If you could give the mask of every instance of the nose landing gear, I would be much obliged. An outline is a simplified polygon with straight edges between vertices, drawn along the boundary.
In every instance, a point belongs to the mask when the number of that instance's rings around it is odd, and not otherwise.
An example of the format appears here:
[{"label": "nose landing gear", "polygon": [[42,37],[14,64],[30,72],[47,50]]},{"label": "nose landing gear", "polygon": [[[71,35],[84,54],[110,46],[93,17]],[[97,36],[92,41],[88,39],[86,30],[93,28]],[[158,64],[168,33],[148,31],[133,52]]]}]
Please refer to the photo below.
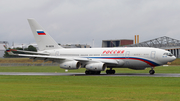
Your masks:
[{"label": "nose landing gear", "polygon": [[156,72],[153,70],[154,68],[153,66],[149,72],[151,76],[152,75]]}]

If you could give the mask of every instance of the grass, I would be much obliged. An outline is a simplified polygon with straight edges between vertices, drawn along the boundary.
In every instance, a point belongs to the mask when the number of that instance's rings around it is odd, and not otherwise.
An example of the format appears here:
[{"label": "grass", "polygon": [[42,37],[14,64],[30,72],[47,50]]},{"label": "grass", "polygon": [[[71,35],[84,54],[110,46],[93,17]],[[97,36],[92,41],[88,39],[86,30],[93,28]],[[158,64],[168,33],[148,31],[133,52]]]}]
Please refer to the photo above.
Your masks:
[{"label": "grass", "polygon": [[[0,75],[0,100],[3,101],[43,101],[85,101],[83,100],[90,101],[153,101],[176,101],[180,99],[180,79],[177,77],[132,77],[134,76],[129,77],[105,76],[107,77],[101,76],[12,76]],[[65,72],[65,70],[55,66],[19,66],[15,67],[0,67],[0,72]],[[180,66],[169,66],[165,67],[161,66],[155,68],[156,73],[180,73]],[[149,69],[143,70],[133,70],[125,68],[117,68],[115,73],[148,73]],[[67,72],[84,72],[85,70],[84,68],[76,70],[70,70]]]},{"label": "grass", "polygon": [[179,100],[180,90],[180,79],[173,77],[111,77],[91,76],[0,76],[0,101],[8,101],[37,100],[50,101],[55,100],[62,101],[85,101],[83,100],[90,101],[146,101],[166,101]]}]

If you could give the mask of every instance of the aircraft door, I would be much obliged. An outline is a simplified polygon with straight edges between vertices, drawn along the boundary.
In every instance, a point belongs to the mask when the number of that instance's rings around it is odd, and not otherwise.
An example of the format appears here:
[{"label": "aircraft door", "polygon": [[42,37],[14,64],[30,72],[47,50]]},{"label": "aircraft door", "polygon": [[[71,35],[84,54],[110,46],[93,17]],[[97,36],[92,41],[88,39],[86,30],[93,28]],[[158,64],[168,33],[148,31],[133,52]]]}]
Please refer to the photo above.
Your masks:
[{"label": "aircraft door", "polygon": [[59,51],[56,51],[55,54],[55,56],[59,56]]},{"label": "aircraft door", "polygon": [[130,67],[130,65],[129,61],[126,61],[125,64],[126,67]]},{"label": "aircraft door", "polygon": [[155,59],[155,57],[156,51],[152,51],[151,54],[151,58],[154,59]]},{"label": "aircraft door", "polygon": [[126,51],[125,58],[129,58],[130,52],[131,51]]}]

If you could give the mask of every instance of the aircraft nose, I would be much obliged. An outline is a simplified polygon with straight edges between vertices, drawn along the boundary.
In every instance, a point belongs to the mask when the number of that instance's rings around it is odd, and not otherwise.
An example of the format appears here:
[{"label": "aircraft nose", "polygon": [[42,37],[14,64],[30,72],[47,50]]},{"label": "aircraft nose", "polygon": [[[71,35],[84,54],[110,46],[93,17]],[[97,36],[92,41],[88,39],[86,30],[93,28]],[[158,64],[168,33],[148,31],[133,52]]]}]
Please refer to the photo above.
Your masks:
[{"label": "aircraft nose", "polygon": [[176,58],[177,57],[173,56],[172,55],[171,62],[175,60]]},{"label": "aircraft nose", "polygon": [[176,59],[175,55],[174,57],[173,55],[174,61]]}]

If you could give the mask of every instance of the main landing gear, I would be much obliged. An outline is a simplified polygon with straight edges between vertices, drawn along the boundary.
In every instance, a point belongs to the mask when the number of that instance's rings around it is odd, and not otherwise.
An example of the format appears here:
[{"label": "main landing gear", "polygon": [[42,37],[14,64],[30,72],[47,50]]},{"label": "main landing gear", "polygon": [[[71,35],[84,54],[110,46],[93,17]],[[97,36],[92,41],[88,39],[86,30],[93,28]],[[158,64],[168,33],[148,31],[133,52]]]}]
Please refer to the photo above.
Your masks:
[{"label": "main landing gear", "polygon": [[152,69],[154,68],[153,66],[149,72],[151,76],[152,75],[156,72]]},{"label": "main landing gear", "polygon": [[85,73],[87,75],[94,75],[92,74],[97,75],[98,75],[102,72],[100,71],[94,71],[86,70]]},{"label": "main landing gear", "polygon": [[110,70],[106,70],[106,74],[115,74],[115,70],[111,70],[113,69],[111,67]]}]

